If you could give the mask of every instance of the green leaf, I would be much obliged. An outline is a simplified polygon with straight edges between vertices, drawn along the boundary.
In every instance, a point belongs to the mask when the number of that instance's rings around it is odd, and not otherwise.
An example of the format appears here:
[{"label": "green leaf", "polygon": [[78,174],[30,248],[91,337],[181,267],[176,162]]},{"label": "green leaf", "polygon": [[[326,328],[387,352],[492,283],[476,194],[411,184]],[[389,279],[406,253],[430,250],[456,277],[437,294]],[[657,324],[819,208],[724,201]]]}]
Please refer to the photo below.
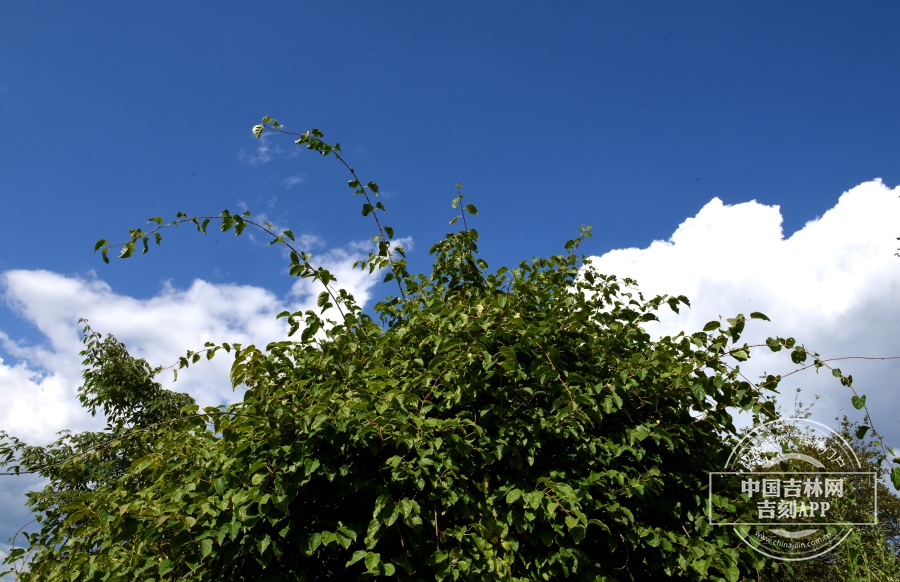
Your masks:
[{"label": "green leaf", "polygon": [[900,467],[895,467],[892,469],[891,476],[892,484],[896,490],[900,491]]},{"label": "green leaf", "polygon": [[366,567],[368,571],[372,572],[377,566],[380,560],[380,553],[367,552],[365,556],[364,561]]},{"label": "green leaf", "polygon": [[710,321],[703,327],[703,331],[706,332],[712,331],[717,329],[721,327],[721,325],[719,321]]},{"label": "green leaf", "polygon": [[701,575],[706,576],[707,571],[711,563],[712,559],[711,556],[701,560],[700,559],[692,561],[691,565],[694,569],[698,571]]},{"label": "green leaf", "polygon": [[105,245],[109,245],[109,241],[107,239],[103,239],[101,238],[95,243],[94,252],[95,252]]},{"label": "green leaf", "polygon": [[167,558],[160,561],[158,567],[159,575],[164,576],[170,572],[174,569],[174,563]]},{"label": "green leaf", "polygon": [[211,552],[213,547],[213,541],[210,537],[205,539],[200,542],[201,550],[201,554],[204,558],[208,556]]},{"label": "green leaf", "polygon": [[234,219],[231,215],[227,215],[222,218],[220,229],[222,232],[226,232],[230,230],[234,223]]},{"label": "green leaf", "polygon": [[725,575],[728,582],[738,582],[740,575],[740,573],[736,565],[730,565],[725,571]]},{"label": "green leaf", "polygon": [[695,383],[691,385],[691,390],[697,400],[702,402],[705,401],[707,395],[705,390],[701,383]]},{"label": "green leaf", "polygon": [[270,538],[269,534],[266,534],[257,540],[257,546],[260,554],[264,554],[266,550],[269,546],[271,542],[271,538]]},{"label": "green leaf", "polygon": [[374,207],[370,204],[367,203],[363,205],[362,212],[362,216],[366,216],[374,211]]},{"label": "green leaf", "polygon": [[767,321],[771,321],[769,317],[764,314],[760,312],[752,312],[750,315],[751,319],[759,319]]},{"label": "green leaf", "polygon": [[865,436],[870,427],[865,425],[858,427],[855,433],[856,438],[862,440]]},{"label": "green leaf", "polygon": [[864,408],[866,403],[866,395],[861,396],[853,395],[851,399],[852,404],[857,410]]},{"label": "green leaf", "polygon": [[255,137],[258,139],[260,138],[262,134],[265,127],[264,125],[260,124],[258,124],[253,127],[252,131]]},{"label": "green leaf", "polygon": [[468,204],[465,206],[465,210],[474,216],[478,214],[477,208],[472,204]]},{"label": "green leaf", "polygon": [[321,534],[315,533],[304,539],[305,543],[301,543],[305,554],[310,555],[321,545]]},{"label": "green leaf", "polygon": [[506,496],[506,503],[511,505],[516,502],[520,498],[521,498],[523,493],[522,490],[513,488],[509,491]]},{"label": "green leaf", "polygon": [[731,356],[740,361],[745,361],[749,359],[749,354],[744,350],[736,350],[731,352]]},{"label": "green leaf", "polygon": [[524,496],[525,502],[528,505],[533,509],[537,509],[540,505],[544,495],[542,491],[532,491],[532,492]]},{"label": "green leaf", "polygon": [[152,217],[147,221],[150,222],[154,222],[159,225],[162,225],[164,221],[162,217]]},{"label": "green leaf", "polygon": [[[4,563],[12,563],[13,560],[19,560],[25,555],[26,551],[24,548],[11,548]],[[0,577],[7,573],[11,573],[14,572],[10,570],[6,572],[0,572]]]},{"label": "green leaf", "polygon": [[390,512],[385,515],[383,519],[384,524],[389,527],[389,526],[393,525],[396,520],[400,514],[400,506],[395,504],[391,509]]}]

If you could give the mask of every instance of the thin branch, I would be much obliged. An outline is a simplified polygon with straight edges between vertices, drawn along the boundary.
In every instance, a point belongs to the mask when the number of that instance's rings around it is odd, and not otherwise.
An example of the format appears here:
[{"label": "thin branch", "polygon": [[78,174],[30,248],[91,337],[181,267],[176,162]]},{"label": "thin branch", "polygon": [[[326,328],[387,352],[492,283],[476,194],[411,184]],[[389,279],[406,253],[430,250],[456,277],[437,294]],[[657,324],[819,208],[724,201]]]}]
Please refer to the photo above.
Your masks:
[{"label": "thin branch", "polygon": [[[288,248],[296,254],[308,273],[314,278],[322,282],[327,292],[334,302],[341,315],[342,319],[346,322],[346,315],[341,307],[341,303],[334,289],[328,284],[322,281],[318,271],[307,261],[303,252],[296,249],[290,244],[284,240],[283,236],[277,234],[266,226],[239,215],[230,215],[247,224],[254,226],[263,231]],[[105,248],[110,249],[136,243],[139,239],[147,237],[165,228],[187,222],[198,224],[198,220],[212,220],[223,219],[224,215],[220,214],[216,216],[197,216],[190,218],[177,219],[165,224],[159,224],[148,232],[139,231],[139,235],[134,235],[130,241],[113,244],[107,244]],[[205,234],[205,228],[201,231]]]},{"label": "thin branch", "polygon": [[[19,529],[11,539],[12,543],[11,550],[15,549],[15,540],[19,534],[23,532],[23,530],[31,524],[36,522],[38,520],[34,519],[19,528]],[[19,570],[19,572],[23,572],[27,561],[27,555],[23,559],[22,570]]]},{"label": "thin branch", "polygon": [[[354,170],[345,160],[337,150],[332,149],[331,153],[345,166],[359,186],[368,204],[373,207],[372,214],[377,226],[382,241],[390,247],[390,241],[387,237],[383,228],[377,216],[377,208],[372,203],[366,191],[366,187],[358,177]],[[398,268],[394,262],[389,248],[387,254],[387,258],[397,281],[399,290],[404,302],[407,298],[404,292]],[[267,126],[267,130],[295,136],[303,136],[304,134]]]}]

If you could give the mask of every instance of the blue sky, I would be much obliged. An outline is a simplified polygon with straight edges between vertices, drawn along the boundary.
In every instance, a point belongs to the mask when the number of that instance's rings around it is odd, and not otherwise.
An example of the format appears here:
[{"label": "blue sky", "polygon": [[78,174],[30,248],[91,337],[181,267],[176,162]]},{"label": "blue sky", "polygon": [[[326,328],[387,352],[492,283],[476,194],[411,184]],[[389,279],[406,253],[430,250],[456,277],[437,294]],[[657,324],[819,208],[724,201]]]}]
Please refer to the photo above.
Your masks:
[{"label": "blue sky", "polygon": [[[289,283],[276,275],[279,258],[239,242],[217,251],[225,241],[172,240],[161,253],[106,268],[90,252],[95,239],[120,235],[154,215],[214,212],[242,204],[335,244],[366,237],[372,226],[359,216],[338,165],[312,156],[275,156],[269,164],[243,164],[238,155],[256,151],[248,127],[267,114],[300,131],[315,126],[343,144],[357,170],[397,196],[386,201],[394,227],[426,245],[444,234],[455,182],[464,182],[464,194],[482,210],[483,253],[492,266],[554,251],[583,223],[594,224],[597,237],[586,250],[597,253],[667,237],[681,221],[716,195],[728,204],[753,199],[781,206],[787,235],[832,206],[843,190],[878,176],[891,186],[900,182],[900,41],[895,33],[900,11],[896,3],[757,3],[741,8],[709,4],[627,3],[607,8],[598,3],[447,3],[345,3],[329,6],[292,2],[250,8],[240,3],[198,4],[6,4],[2,5],[0,186],[16,217],[0,231],[0,268],[44,268],[71,274],[95,268],[117,289],[139,296],[154,293],[163,276],[182,286],[199,276],[239,282]],[[283,180],[305,173],[305,182],[286,191]],[[417,253],[413,262],[427,266],[427,253]],[[290,140],[271,140],[290,150]]]},{"label": "blue sky", "polygon": [[[785,240],[829,212],[836,219],[806,237],[798,261],[814,261],[804,303],[824,306],[810,321],[890,308],[900,263],[871,258],[892,251],[900,226],[896,204],[900,174],[900,6],[897,2],[614,3],[413,2],[125,3],[0,3],[0,196],[8,213],[0,233],[0,272],[6,304],[0,310],[3,367],[70,404],[79,370],[64,354],[78,343],[77,317],[90,315],[100,331],[131,337],[138,351],[164,359],[198,345],[193,342],[240,319],[243,330],[282,303],[301,298],[279,252],[253,241],[212,233],[204,239],[183,227],[147,255],[106,265],[91,251],[97,238],[121,239],[151,216],[249,209],[310,238],[312,251],[338,268],[373,231],[337,162],[311,154],[276,136],[259,143],[249,129],[269,114],[296,132],[317,126],[341,146],[364,181],[378,181],[396,236],[411,238],[411,270],[429,271],[428,247],[448,231],[456,182],[480,211],[481,253],[493,268],[560,251],[581,224],[593,224],[596,237],[580,250],[651,278],[657,261],[684,266],[653,284],[710,292],[720,312],[748,311],[752,298],[729,303],[743,256],[767,245],[752,238],[766,228]],[[671,241],[686,220],[703,215],[711,226],[675,260],[652,258],[652,241]],[[861,342],[835,344],[838,355],[900,355],[900,333],[888,318],[871,317],[878,340],[867,354],[850,354]],[[847,281],[837,256],[847,264],[866,264],[860,285],[823,299],[822,274],[838,268],[832,291]],[[866,262],[845,247],[819,253],[851,224],[868,237],[852,248],[879,248]],[[156,345],[123,322],[137,311],[155,314]],[[35,439],[76,422],[71,410],[32,430]],[[867,202],[839,204],[842,194],[866,183]],[[371,303],[395,288],[357,282]],[[700,271],[733,289],[677,280]],[[754,254],[753,268],[777,263],[785,253]],[[209,305],[215,294],[218,308],[192,321],[190,305]],[[896,367],[876,372],[883,390],[893,389]],[[801,294],[787,284],[768,290],[771,297]],[[0,500],[12,509],[20,498],[7,487]],[[611,250],[647,249],[624,262]],[[104,305],[115,305],[122,315],[103,319]],[[0,544],[12,522],[0,517]],[[797,308],[773,303],[790,320]],[[724,219],[748,228],[721,227]],[[876,230],[864,218],[882,220]],[[882,288],[886,297],[864,295]]]}]

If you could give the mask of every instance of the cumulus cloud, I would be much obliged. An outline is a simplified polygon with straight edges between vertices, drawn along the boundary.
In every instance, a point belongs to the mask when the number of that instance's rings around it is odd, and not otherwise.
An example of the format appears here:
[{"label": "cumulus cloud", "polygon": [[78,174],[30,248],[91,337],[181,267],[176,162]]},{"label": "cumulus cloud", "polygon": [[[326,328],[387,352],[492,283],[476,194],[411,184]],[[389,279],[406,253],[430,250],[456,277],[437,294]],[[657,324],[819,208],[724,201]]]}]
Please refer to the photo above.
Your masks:
[{"label": "cumulus cloud", "polygon": [[[760,311],[771,317],[771,322],[750,321],[742,341],[760,343],[770,336],[793,337],[824,357],[900,355],[900,259],[895,256],[896,237],[900,228],[900,191],[877,180],[862,184],[842,194],[836,206],[785,239],[779,207],[750,202],[728,206],[715,197],[694,216],[686,219],[667,241],[655,241],[646,248],[617,249],[591,259],[598,271],[636,279],[645,297],[658,294],[687,295],[693,306],[677,315],[664,309],[660,321],[649,324],[646,329],[656,337],[700,330],[708,320]],[[875,426],[887,437],[888,444],[900,445],[900,424],[895,403],[900,395],[900,362],[849,360],[835,363],[845,373],[853,374],[856,391],[867,396]],[[858,421],[863,417],[849,405],[851,393],[829,374],[806,371],[783,381],[781,391],[786,409],[792,410],[793,388],[802,387],[804,402],[812,402],[816,393],[823,397],[813,410],[816,420],[835,426],[834,417],[846,413]],[[764,372],[783,373],[793,369],[787,356],[761,352],[740,367],[753,382]]]}]

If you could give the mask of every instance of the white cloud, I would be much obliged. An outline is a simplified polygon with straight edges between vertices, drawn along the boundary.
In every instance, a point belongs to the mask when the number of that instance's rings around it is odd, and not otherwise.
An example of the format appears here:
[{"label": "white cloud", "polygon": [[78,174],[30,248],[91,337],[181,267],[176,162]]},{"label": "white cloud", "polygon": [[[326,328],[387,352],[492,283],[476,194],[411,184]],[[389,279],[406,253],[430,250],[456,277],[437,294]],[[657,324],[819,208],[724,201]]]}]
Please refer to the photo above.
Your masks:
[{"label": "white cloud", "polygon": [[306,172],[298,175],[291,176],[284,180],[284,185],[285,189],[291,189],[292,187],[305,181],[306,177]]},{"label": "white cloud", "polygon": [[[742,341],[760,343],[770,336],[793,337],[824,357],[855,356],[900,356],[900,258],[895,257],[897,236],[900,232],[900,188],[890,189],[878,180],[861,184],[842,195],[836,206],[786,239],[782,235],[780,207],[750,202],[726,207],[717,197],[681,224],[668,241],[654,241],[649,247],[614,250],[592,260],[598,271],[636,279],[646,298],[657,294],[686,295],[693,305],[678,315],[663,309],[660,322],[646,326],[653,336],[699,331],[709,320],[760,311],[771,317],[771,322],[750,321]],[[854,376],[854,388],[867,396],[875,426],[886,435],[888,445],[900,445],[900,425],[896,403],[900,393],[900,361],[879,362],[850,360],[834,364]],[[822,399],[813,410],[816,420],[835,426],[834,417],[846,413],[853,419],[863,418],[849,404],[851,393],[829,374],[806,371],[783,381],[780,391],[786,408],[791,409],[793,389],[801,386],[806,403],[821,393]],[[753,382],[764,372],[783,373],[793,369],[787,354],[772,354],[763,349],[741,368]]]},{"label": "white cloud", "polygon": [[257,165],[269,162],[272,158],[272,154],[268,141],[268,135],[264,135],[257,140],[258,142],[255,152],[248,154],[245,150],[241,149],[238,155],[239,159],[252,165]]},{"label": "white cloud", "polygon": [[270,146],[270,134],[264,134],[258,139],[254,137],[247,139],[252,139],[255,143],[255,149],[248,152],[242,148],[238,153],[239,159],[254,166],[267,163],[272,160],[273,156],[282,156],[288,158],[296,158],[300,153],[300,148],[296,147],[285,148],[278,142],[274,147]]}]

